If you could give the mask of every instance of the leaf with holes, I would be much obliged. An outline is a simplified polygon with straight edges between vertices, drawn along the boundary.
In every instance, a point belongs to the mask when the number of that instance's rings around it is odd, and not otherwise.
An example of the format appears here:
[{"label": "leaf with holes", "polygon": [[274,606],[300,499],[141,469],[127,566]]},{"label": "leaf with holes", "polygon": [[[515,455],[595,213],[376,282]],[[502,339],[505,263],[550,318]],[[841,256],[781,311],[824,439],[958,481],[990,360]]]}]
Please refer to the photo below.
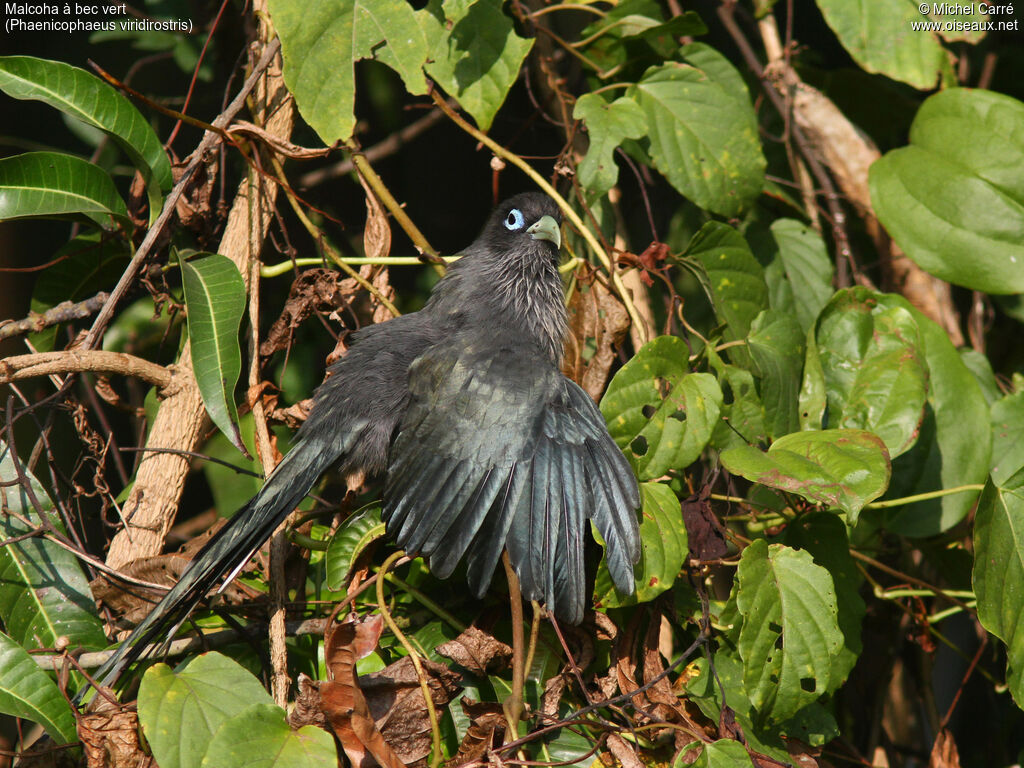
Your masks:
[{"label": "leaf with holes", "polygon": [[344,521],[330,540],[325,557],[326,580],[330,589],[339,590],[344,588],[354,565],[359,557],[371,543],[384,536],[385,526],[381,519],[381,507],[379,503],[373,503]]},{"label": "leaf with holes", "polygon": [[601,403],[601,409],[612,436],[635,468],[641,480],[657,479],[671,469],[683,469],[697,459],[709,440],[718,418],[722,402],[722,393],[714,377],[704,373],[688,373],[688,347],[679,337],[662,336],[646,344],[614,377]]},{"label": "leaf with holes", "polygon": [[640,526],[641,558],[634,567],[636,590],[634,595],[622,596],[615,590],[605,560],[601,561],[596,578],[595,595],[598,605],[603,608],[612,608],[650,601],[673,586],[688,553],[688,536],[681,514],[679,500],[668,486],[660,483],[641,483],[642,517]]},{"label": "leaf with holes", "polygon": [[744,667],[744,686],[762,721],[782,722],[832,690],[832,667],[843,646],[843,636],[837,621],[838,610],[832,578],[826,569],[814,563],[810,553],[757,539],[743,551],[737,573],[736,601],[743,623],[739,633],[738,648]]},{"label": "leaf with holes", "polygon": [[234,262],[219,254],[204,254],[190,261],[181,260],[182,279],[188,316],[189,339],[197,383],[206,409],[214,423],[244,455],[249,456],[238,427],[238,415],[233,393],[242,369],[238,333],[245,306],[245,284]]},{"label": "leaf with holes", "polygon": [[766,453],[750,446],[729,448],[720,455],[721,462],[729,471],[764,485],[797,494],[811,501],[847,511],[852,525],[864,505],[881,495],[888,485],[891,469],[889,457],[882,440],[872,433],[859,430],[824,430],[789,434],[774,442]]}]

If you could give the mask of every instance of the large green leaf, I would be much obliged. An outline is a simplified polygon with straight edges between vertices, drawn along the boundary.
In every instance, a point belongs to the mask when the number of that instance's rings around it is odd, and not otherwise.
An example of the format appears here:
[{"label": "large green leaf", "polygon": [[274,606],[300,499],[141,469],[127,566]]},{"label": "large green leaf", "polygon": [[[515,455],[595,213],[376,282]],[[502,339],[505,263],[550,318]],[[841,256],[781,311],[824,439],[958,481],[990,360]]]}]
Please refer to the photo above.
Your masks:
[{"label": "large green leaf", "polygon": [[681,513],[680,501],[668,486],[660,483],[641,483],[642,517],[640,528],[641,558],[634,568],[636,591],[634,595],[622,596],[614,588],[605,560],[601,562],[596,579],[595,594],[597,604],[605,609],[649,601],[673,586],[688,553],[688,537]]},{"label": "large green leaf", "polygon": [[718,380],[723,396],[723,403],[720,409],[720,418],[714,426],[710,445],[719,450],[739,445],[767,443],[765,408],[758,393],[753,374],[745,368],[725,363],[713,347],[707,346],[706,351],[708,361]]},{"label": "large green leaf", "polygon": [[1018,706],[1024,707],[1024,472],[1019,472],[1000,487],[989,481],[978,503],[974,529],[975,560],[972,581],[977,600],[978,618],[987,630],[1005,642],[1007,647],[1007,684]]},{"label": "large green leaf", "polygon": [[888,485],[891,470],[889,457],[880,438],[869,432],[857,430],[825,430],[794,433],[776,440],[766,453],[750,446],[734,447],[722,452],[719,459],[730,472],[767,486],[794,493],[814,502],[847,511],[851,524],[865,505],[882,494]]},{"label": "large green leaf", "polygon": [[[81,648],[96,650],[106,647],[107,642],[87,580],[78,561],[68,550],[41,536],[32,536],[0,546],[0,619],[8,635],[28,649],[53,648],[60,637],[69,638],[71,649]],[[40,514],[46,517],[46,524],[59,532],[64,528],[46,492],[31,474],[22,466],[31,487],[31,494],[43,509],[38,513],[28,492],[18,482],[18,475],[8,445],[0,440],[0,505],[3,509],[0,519],[0,540],[15,539],[43,525]]]},{"label": "large green leaf", "polygon": [[742,553],[737,574],[736,601],[744,622],[739,634],[738,649],[744,665],[744,684],[752,703],[762,719],[779,722],[791,717],[804,707],[832,690],[833,676],[832,667],[843,646],[843,636],[838,624],[838,610],[832,578],[826,569],[814,563],[810,554],[777,544],[768,545],[764,540],[755,540]]},{"label": "large green leaf", "polygon": [[149,193],[151,222],[161,211],[162,193],[169,190],[174,183],[170,163],[159,139],[145,119],[126,97],[91,73],[65,63],[26,56],[0,57],[0,90],[15,98],[41,101],[89,125],[101,130],[114,139],[128,154],[145,179]]},{"label": "large green leaf", "polygon": [[247,454],[238,426],[238,415],[233,393],[241,371],[241,357],[238,334],[246,297],[244,281],[233,261],[219,254],[206,254],[189,261],[181,260],[182,280],[188,316],[189,337],[196,380],[206,409],[214,423],[242,453]]},{"label": "large green leaf", "polygon": [[791,547],[809,552],[816,564],[825,568],[831,575],[837,599],[837,621],[844,638],[843,646],[832,661],[832,676],[827,686],[829,690],[836,690],[846,679],[862,652],[861,627],[866,611],[866,606],[859,592],[863,579],[851,554],[846,525],[837,516],[827,513],[814,513],[802,516],[785,527],[784,542]]},{"label": "large green leaf", "polygon": [[702,373],[689,373],[687,345],[679,337],[661,336],[646,344],[613,378],[601,403],[601,410],[609,426],[610,433],[643,480],[656,479],[671,469],[683,469],[697,459],[708,442],[719,415],[723,395],[713,376]]},{"label": "large green leaf", "polygon": [[745,89],[736,93],[733,80],[718,79],[716,72],[681,63],[669,63],[650,68],[627,93],[643,110],[647,120],[650,156],[655,166],[679,192],[701,207],[723,216],[736,216],[749,207],[760,193],[764,182],[765,159],[762,153],[756,118]]},{"label": "large green leaf", "polygon": [[772,310],[767,310],[758,315],[751,327],[751,332],[748,338],[748,348],[761,377],[761,394],[769,435],[776,439],[799,429],[798,400],[801,383],[801,370],[805,353],[803,335],[795,317]]},{"label": "large green leaf", "polygon": [[343,589],[356,561],[370,544],[384,536],[385,526],[381,519],[381,505],[375,502],[344,521],[330,540],[325,557],[326,580],[329,588],[335,590]]},{"label": "large green leaf", "polygon": [[940,73],[945,75],[950,72],[948,56],[935,35],[924,29],[914,29],[914,23],[931,21],[929,17],[920,13],[920,3],[906,0],[869,0],[852,4],[846,0],[818,0],[817,4],[830,27],[853,58],[868,72],[879,73],[907,83],[919,89],[933,88],[937,84]]},{"label": "large green leaf", "polygon": [[[708,276],[715,312],[719,321],[728,324],[725,337],[730,340],[741,340],[746,338],[752,322],[761,311],[768,308],[768,291],[763,268],[754,256],[742,235],[733,228],[719,222],[712,221],[705,224],[693,237],[687,247],[685,255],[703,265]],[[743,350],[732,349],[733,358],[741,364],[746,364],[750,357]]]},{"label": "large green leaf", "polygon": [[336,763],[337,756],[332,735],[321,728],[309,724],[294,732],[286,721],[286,712],[276,705],[260,703],[253,705],[224,721],[213,735],[201,764],[205,768],[322,768]]},{"label": "large green leaf", "polygon": [[883,439],[891,457],[904,453],[916,442],[926,403],[928,376],[923,341],[914,315],[904,307],[884,305],[875,294],[863,289],[839,291],[822,313],[817,326],[817,347],[827,395],[827,418],[823,425],[830,427],[870,430]]},{"label": "large green leaf", "polygon": [[[697,759],[692,765],[696,768],[748,768],[753,764],[749,753],[744,745],[737,740],[727,739],[721,739],[714,742],[704,744],[701,752]],[[677,763],[681,768],[685,763]]]},{"label": "large green leaf", "polygon": [[303,117],[327,145],[350,137],[355,127],[354,105],[355,89],[354,65],[357,60],[374,58],[386,64],[400,74],[409,93],[420,94],[426,93],[426,82],[422,69],[427,60],[430,47],[417,12],[404,0],[324,0],[314,3],[297,0],[270,0],[269,6],[274,23],[282,42],[285,81]]},{"label": "large green leaf", "polygon": [[113,219],[129,222],[127,210],[110,177],[98,166],[71,155],[53,152],[30,152],[0,160],[0,220],[24,218],[79,218],[84,216],[104,228],[113,228]]},{"label": "large green leaf", "polygon": [[[984,482],[990,468],[992,436],[988,406],[980,386],[953,346],[944,330],[900,296],[892,294],[874,294],[880,305],[891,308],[902,307],[914,315],[924,343],[924,352],[929,374],[928,412],[915,448],[895,460],[892,485],[886,498],[893,498]],[[965,517],[976,502],[978,492],[953,494],[908,505],[885,514],[885,526],[889,531],[911,536],[931,536],[947,530]]]},{"label": "large green leaf", "polygon": [[6,634],[0,633],[0,713],[25,719],[40,724],[55,741],[62,744],[77,741],[76,721],[71,708],[54,681],[39,666],[24,648]]},{"label": "large green leaf", "polygon": [[993,403],[991,408],[993,439],[991,478],[997,485],[1006,481],[1024,467],[1024,391],[1007,396]]},{"label": "large green leaf", "polygon": [[[828,302],[833,293],[832,280],[833,266],[820,235],[811,227],[793,219],[778,219],[770,226],[772,237],[777,248],[776,259],[785,278],[776,291],[772,291],[773,299],[772,309],[782,309],[775,303],[781,299],[792,311],[801,328],[805,333],[812,327],[820,312]],[[770,267],[766,272],[766,279],[771,282]]]},{"label": "large green leaf", "polygon": [[643,112],[634,100],[628,97],[621,97],[609,103],[598,94],[587,93],[580,97],[576,102],[573,113],[575,119],[584,121],[590,141],[588,151],[578,169],[580,184],[593,196],[605,195],[618,181],[618,168],[614,160],[614,150],[627,138],[638,139],[646,134],[646,125]]},{"label": "large green leaf", "polygon": [[255,677],[234,661],[218,653],[211,652],[197,657],[179,671],[175,671],[165,664],[157,664],[146,671],[140,686],[138,698],[138,716],[153,754],[161,768],[199,768],[216,732],[231,718],[258,703],[273,705],[272,700]]},{"label": "large green leaf", "polygon": [[482,130],[488,130],[495,115],[518,77],[522,63],[534,42],[516,35],[512,20],[503,12],[501,0],[432,0],[424,11],[415,16],[424,26],[426,39],[432,42],[426,72],[472,116]]},{"label": "large green leaf", "polygon": [[926,271],[951,282],[988,293],[1005,294],[1024,292],[1024,173],[1024,104],[1008,96],[988,91],[956,88],[938,93],[924,102],[912,125],[909,146],[889,152],[870,168],[871,200],[881,222],[907,255]]}]

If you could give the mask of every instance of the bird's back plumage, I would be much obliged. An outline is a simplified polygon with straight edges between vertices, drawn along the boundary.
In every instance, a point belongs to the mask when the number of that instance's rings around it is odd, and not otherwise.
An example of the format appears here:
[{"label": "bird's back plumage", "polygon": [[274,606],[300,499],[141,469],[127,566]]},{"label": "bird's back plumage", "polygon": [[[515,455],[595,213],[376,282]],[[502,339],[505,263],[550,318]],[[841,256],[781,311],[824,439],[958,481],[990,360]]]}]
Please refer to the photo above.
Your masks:
[{"label": "bird's back plumage", "polygon": [[209,541],[173,588],[97,675],[109,685],[146,645],[174,628],[225,574],[235,575],[331,464],[337,463],[343,472],[385,477],[384,516],[389,534],[411,554],[427,555],[433,573],[446,579],[465,558],[468,582],[478,596],[488,588],[502,551],[507,549],[526,598],[543,601],[562,619],[578,624],[586,604],[584,549],[589,519],[604,538],[610,575],[621,592],[633,592],[632,565],[639,555],[637,482],[592,400],[559,371],[566,324],[562,284],[557,270],[560,211],[546,195],[529,193],[511,198],[496,209],[479,236],[435,288],[424,309],[357,332],[350,349],[315,394],[313,412],[298,433],[296,445],[267,480],[266,486]]}]

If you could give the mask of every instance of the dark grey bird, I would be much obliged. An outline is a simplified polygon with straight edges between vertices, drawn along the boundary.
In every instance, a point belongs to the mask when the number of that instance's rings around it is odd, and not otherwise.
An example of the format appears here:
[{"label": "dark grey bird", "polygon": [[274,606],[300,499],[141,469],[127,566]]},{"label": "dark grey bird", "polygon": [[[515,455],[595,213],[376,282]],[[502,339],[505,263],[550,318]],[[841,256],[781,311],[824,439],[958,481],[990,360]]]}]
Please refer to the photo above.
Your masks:
[{"label": "dark grey bird", "polygon": [[297,434],[295,446],[269,476],[263,489],[202,548],[181,578],[96,675],[109,686],[149,643],[167,638],[225,573],[230,582],[332,463],[343,473],[363,472],[368,478],[384,476],[383,515],[389,533],[407,553],[427,556],[432,573],[446,579],[464,558],[470,587],[479,598],[487,590],[502,552],[506,548],[525,598],[544,602],[560,619],[575,624],[582,620],[587,601],[583,551],[592,519],[605,543],[608,567],[617,589],[628,594],[634,590],[632,565],[639,557],[637,481],[589,395],[559,372],[567,321],[559,272],[560,210],[546,194],[524,193],[497,207],[480,234],[439,282],[423,309],[356,332],[349,350],[315,394],[312,412]]}]

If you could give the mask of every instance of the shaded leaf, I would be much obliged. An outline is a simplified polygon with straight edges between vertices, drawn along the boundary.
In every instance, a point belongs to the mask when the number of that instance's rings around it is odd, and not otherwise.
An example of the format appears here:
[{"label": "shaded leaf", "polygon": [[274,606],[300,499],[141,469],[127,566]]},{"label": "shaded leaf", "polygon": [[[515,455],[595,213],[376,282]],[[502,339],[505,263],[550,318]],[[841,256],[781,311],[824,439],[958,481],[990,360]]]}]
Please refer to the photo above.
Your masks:
[{"label": "shaded leaf", "polygon": [[833,292],[832,282],[833,266],[821,237],[812,227],[793,219],[777,219],[770,227],[772,236],[777,247],[777,260],[781,264],[785,277],[785,284],[791,297],[792,309],[804,334],[812,327],[820,312],[828,302]]},{"label": "shaded leaf", "polygon": [[825,430],[794,433],[776,440],[766,453],[749,446],[730,448],[720,455],[721,462],[729,471],[765,485],[794,493],[814,502],[847,511],[852,525],[865,504],[880,496],[889,485],[890,463],[884,444],[878,437],[869,432],[857,430]]},{"label": "shaded leaf", "polygon": [[[83,648],[94,650],[106,648],[107,642],[86,577],[77,558],[65,548],[41,536],[33,536],[0,546],[0,619],[7,634],[27,649],[54,648],[59,637],[68,638],[70,649]],[[8,444],[0,442],[0,541],[17,538],[37,528],[63,534],[63,525],[46,492],[31,474],[27,475],[32,495],[42,508],[39,513],[25,488],[18,483],[18,477]]]},{"label": "shaded leaf", "polygon": [[238,335],[246,299],[245,285],[236,265],[228,258],[219,254],[206,254],[189,261],[181,260],[182,280],[188,316],[189,337],[196,380],[206,409],[214,423],[244,455],[249,456],[238,427],[238,414],[233,393],[241,371],[241,357]]},{"label": "shaded leaf", "polygon": [[695,460],[706,445],[719,414],[723,396],[715,379],[709,374],[688,372],[688,350],[685,343],[677,337],[661,336],[646,344],[613,378],[601,403],[601,409],[613,438],[636,469],[641,480],[658,478],[670,469],[683,469]]},{"label": "shaded leaf", "polygon": [[880,221],[906,254],[923,269],[950,282],[998,295],[1024,292],[1024,176],[1018,170],[1024,162],[1024,104],[1008,96],[984,90],[955,88],[937,93],[923,103],[910,130],[910,145],[891,151],[872,165],[870,172],[871,199]]},{"label": "shaded leaf", "polygon": [[972,582],[977,600],[978,618],[986,630],[1006,643],[1007,663],[1006,682],[1019,708],[1024,706],[1024,472],[1019,472],[999,487],[990,480],[978,502],[973,535],[975,554]]},{"label": "shaded leaf", "polygon": [[1024,467],[1024,392],[1018,392],[994,402],[991,409],[993,438],[992,463],[991,477],[993,483],[1000,485],[1006,481]]},{"label": "shaded leaf", "polygon": [[591,142],[586,155],[578,167],[579,181],[591,195],[599,196],[604,194],[618,182],[618,168],[614,160],[614,150],[627,138],[638,139],[646,134],[646,124],[644,114],[637,103],[629,97],[621,97],[609,103],[599,95],[590,93],[579,97],[572,112],[575,119],[584,121]]},{"label": "shaded leaf", "polygon": [[771,310],[767,310],[755,317],[748,340],[748,349],[756,365],[761,378],[761,394],[769,437],[776,439],[799,429],[798,401],[801,384],[801,367],[805,355],[804,336],[794,317]]},{"label": "shaded leaf", "polygon": [[6,634],[0,633],[0,713],[25,719],[43,726],[49,735],[59,744],[77,742],[75,717],[70,706],[50,676],[40,668],[24,648]]},{"label": "shaded leaf", "polygon": [[30,152],[0,160],[0,220],[24,218],[68,218],[85,217],[103,228],[114,228],[113,218],[125,223],[129,221],[126,207],[108,174],[97,166],[74,156],[55,152]]}]

